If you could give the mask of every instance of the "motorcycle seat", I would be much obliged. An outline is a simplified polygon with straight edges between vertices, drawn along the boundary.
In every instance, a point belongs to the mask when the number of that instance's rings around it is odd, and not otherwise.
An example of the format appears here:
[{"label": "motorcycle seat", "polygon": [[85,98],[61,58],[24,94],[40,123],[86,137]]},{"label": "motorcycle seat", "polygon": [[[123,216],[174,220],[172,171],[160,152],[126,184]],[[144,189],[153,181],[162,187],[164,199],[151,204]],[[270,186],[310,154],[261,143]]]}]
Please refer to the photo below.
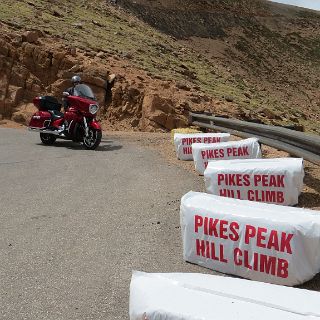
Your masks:
[{"label": "motorcycle seat", "polygon": [[64,117],[64,114],[62,112],[55,110],[49,110],[47,111],[51,114],[52,120],[55,120],[60,119]]}]

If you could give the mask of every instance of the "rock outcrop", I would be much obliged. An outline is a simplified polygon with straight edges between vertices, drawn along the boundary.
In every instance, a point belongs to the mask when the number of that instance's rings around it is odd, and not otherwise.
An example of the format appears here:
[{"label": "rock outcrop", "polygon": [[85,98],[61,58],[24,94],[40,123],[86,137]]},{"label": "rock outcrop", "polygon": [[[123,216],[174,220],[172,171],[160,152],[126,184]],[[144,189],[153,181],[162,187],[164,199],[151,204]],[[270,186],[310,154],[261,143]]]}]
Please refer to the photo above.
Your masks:
[{"label": "rock outcrop", "polygon": [[92,57],[88,56],[86,52],[65,46],[44,37],[41,32],[29,31],[22,34],[7,32],[4,37],[0,37],[0,116],[26,125],[36,108],[32,105],[33,98],[38,95],[52,95],[61,100],[63,90],[71,86],[70,78],[75,74],[79,74],[83,82],[89,85],[93,90],[101,107],[99,116],[109,128],[118,129],[128,129],[148,131],[169,130],[174,128],[187,126],[188,113],[191,109],[190,104],[194,104],[193,109],[207,109],[212,107],[212,101],[193,92],[187,84],[177,84],[159,79],[152,79],[145,74],[137,76],[137,71],[125,73],[119,69],[119,73],[115,76],[108,68],[101,55]]}]

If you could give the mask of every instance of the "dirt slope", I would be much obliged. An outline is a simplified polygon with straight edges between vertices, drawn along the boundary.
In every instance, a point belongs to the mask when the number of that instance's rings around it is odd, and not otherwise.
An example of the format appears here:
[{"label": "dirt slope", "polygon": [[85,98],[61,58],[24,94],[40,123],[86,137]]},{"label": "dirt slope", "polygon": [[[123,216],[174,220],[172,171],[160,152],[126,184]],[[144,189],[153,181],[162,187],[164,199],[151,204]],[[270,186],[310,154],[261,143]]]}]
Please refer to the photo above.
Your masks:
[{"label": "dirt slope", "polygon": [[[0,4],[0,17],[2,34],[0,38],[0,116],[25,123],[33,108],[30,103],[33,96],[39,94],[52,94],[59,96],[65,87],[70,85],[69,80],[71,75],[78,73],[95,89],[102,107],[100,116],[109,128],[153,131],[166,130],[186,125],[189,110],[204,110],[245,119],[256,119],[268,123],[304,126],[310,131],[319,132],[318,123],[319,118],[318,79],[320,51],[319,30],[320,17],[316,12],[260,1],[210,1],[172,0],[134,1],[118,0],[116,7],[107,1],[81,1],[74,3],[63,1],[43,1],[33,0],[12,2],[5,0]],[[110,73],[118,75],[112,87],[105,85]]]}]

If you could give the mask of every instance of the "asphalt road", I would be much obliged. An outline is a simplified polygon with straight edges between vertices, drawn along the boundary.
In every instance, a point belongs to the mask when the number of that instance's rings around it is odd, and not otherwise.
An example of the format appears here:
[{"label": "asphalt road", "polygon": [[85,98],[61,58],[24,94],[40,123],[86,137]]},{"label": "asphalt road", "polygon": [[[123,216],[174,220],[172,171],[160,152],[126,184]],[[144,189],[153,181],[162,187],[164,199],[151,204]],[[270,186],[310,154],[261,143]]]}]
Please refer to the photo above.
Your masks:
[{"label": "asphalt road", "polygon": [[40,143],[38,134],[22,130],[0,128],[0,319],[123,319],[128,319],[129,288],[132,269],[148,272],[211,272],[203,268],[186,263],[182,260],[182,248],[179,225],[179,208],[181,196],[190,190],[198,191],[201,184],[194,175],[167,163],[151,150],[122,140],[115,141],[105,138],[97,151],[85,151],[78,145],[65,141],[59,141],[53,146],[45,146]]}]

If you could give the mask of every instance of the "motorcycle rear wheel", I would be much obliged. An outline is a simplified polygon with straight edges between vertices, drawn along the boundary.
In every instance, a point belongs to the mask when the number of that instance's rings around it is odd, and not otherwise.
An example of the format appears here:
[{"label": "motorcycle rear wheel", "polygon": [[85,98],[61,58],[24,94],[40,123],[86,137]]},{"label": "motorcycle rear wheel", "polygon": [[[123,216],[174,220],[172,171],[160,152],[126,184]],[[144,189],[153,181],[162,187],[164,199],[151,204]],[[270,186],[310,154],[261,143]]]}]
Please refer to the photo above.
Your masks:
[{"label": "motorcycle rear wheel", "polygon": [[97,148],[98,147],[100,143],[102,138],[102,134],[101,130],[97,130],[92,128],[89,128],[88,134],[87,138],[85,135],[83,139],[83,144],[85,148],[89,150],[93,150]]},{"label": "motorcycle rear wheel", "polygon": [[53,135],[45,133],[40,133],[40,138],[43,144],[47,145],[51,145],[56,141],[56,137]]}]

